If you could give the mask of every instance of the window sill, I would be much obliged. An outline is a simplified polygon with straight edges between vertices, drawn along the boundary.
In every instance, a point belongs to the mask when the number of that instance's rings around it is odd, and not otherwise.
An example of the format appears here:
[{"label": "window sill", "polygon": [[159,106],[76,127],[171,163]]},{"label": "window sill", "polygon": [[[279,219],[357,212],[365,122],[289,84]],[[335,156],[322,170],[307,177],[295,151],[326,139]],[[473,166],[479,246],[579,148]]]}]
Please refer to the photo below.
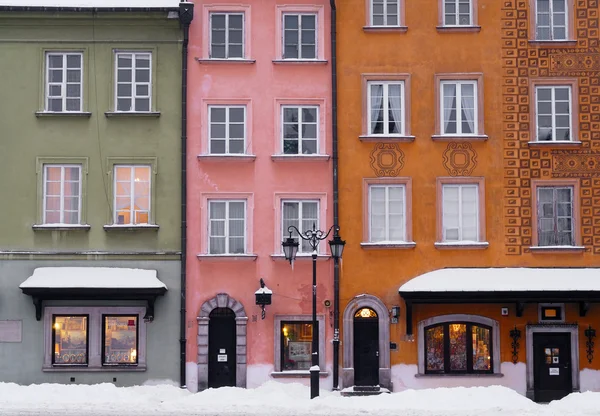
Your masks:
[{"label": "window sill", "polygon": [[295,155],[275,154],[270,156],[273,161],[327,161],[330,159],[330,155],[320,154],[303,155],[299,154]]},{"label": "window sill", "polygon": [[141,112],[136,112],[130,111],[132,112],[120,111],[110,111],[104,113],[107,118],[116,117],[143,117],[156,118],[160,117],[161,113],[157,111]]},{"label": "window sill", "polygon": [[153,224],[128,225],[113,224],[108,224],[103,226],[105,231],[139,231],[144,230],[159,231],[159,225]]},{"label": "window sill", "polygon": [[197,156],[198,160],[206,162],[214,162],[229,161],[252,162],[256,159],[256,155],[242,154],[201,154]]},{"label": "window sill", "polygon": [[490,246],[488,242],[479,242],[471,241],[473,242],[461,241],[451,242],[435,242],[434,245],[436,249],[447,249],[445,250],[452,249],[486,249]]},{"label": "window sill", "polygon": [[365,32],[384,33],[388,32],[405,33],[407,32],[408,28],[407,26],[363,26],[363,31]]},{"label": "window sill", "polygon": [[501,378],[505,375],[501,373],[483,373],[479,374],[475,373],[465,374],[427,374],[419,373],[415,374],[415,378],[443,378],[452,377],[463,378],[467,377],[482,378]]},{"label": "window sill", "polygon": [[585,246],[529,246],[529,250],[534,253],[583,253],[585,250]]},{"label": "window sill", "polygon": [[[274,378],[310,378],[310,372],[307,370],[296,370],[292,371],[288,371],[270,372],[270,376]],[[328,377],[329,373],[325,371],[322,371],[318,373],[320,378],[324,378]]]},{"label": "window sill", "polygon": [[328,62],[328,60],[316,59],[274,59],[276,60],[272,60],[273,64],[282,65],[280,64],[286,65],[284,64],[301,65],[326,65]]},{"label": "window sill", "polygon": [[529,44],[544,47],[569,47],[576,46],[577,44],[577,40],[528,40]]},{"label": "window sill", "polygon": [[34,224],[31,228],[35,231],[89,231],[91,227],[89,224]]},{"label": "window sill", "polygon": [[147,368],[145,365],[140,365],[136,366],[115,366],[99,367],[77,366],[59,366],[48,367],[44,366],[42,369],[43,372],[145,372]]},{"label": "window sill", "polygon": [[203,64],[255,64],[256,60],[254,59],[238,59],[234,58],[230,59],[220,59],[212,58],[214,59],[206,58],[198,58],[196,57],[195,59],[198,63]]},{"label": "window sill", "polygon": [[360,244],[361,248],[366,249],[411,249],[417,246],[415,242],[361,242]]},{"label": "window sill", "polygon": [[[305,261],[312,260],[312,255],[310,254],[297,254],[295,260],[293,261]],[[277,261],[287,261],[284,254],[271,254],[271,256],[272,260]],[[322,254],[318,254],[317,257],[317,261],[327,260],[331,259],[331,256]]]},{"label": "window sill", "polygon": [[481,31],[481,26],[475,25],[468,25],[470,26],[464,25],[466,26],[437,26],[436,28],[438,32],[443,33],[453,33],[462,32],[466,33],[479,32]]},{"label": "window sill", "polygon": [[415,136],[409,135],[362,135],[358,138],[363,142],[378,142],[382,141],[393,142],[412,142],[415,140]]},{"label": "window sill", "polygon": [[38,111],[34,113],[37,118],[44,117],[83,117],[87,118],[91,117],[92,113],[90,112],[58,112],[42,111]]},{"label": "window sill", "polygon": [[455,140],[462,141],[485,141],[488,139],[488,135],[454,135],[456,136],[450,135],[432,135],[431,138],[435,141],[457,141]]},{"label": "window sill", "polygon": [[582,147],[583,143],[580,141],[529,141],[528,144],[531,147],[552,147],[554,146],[558,148],[575,148]]},{"label": "window sill", "polygon": [[207,261],[255,261],[259,257],[255,254],[197,254],[198,260]]}]

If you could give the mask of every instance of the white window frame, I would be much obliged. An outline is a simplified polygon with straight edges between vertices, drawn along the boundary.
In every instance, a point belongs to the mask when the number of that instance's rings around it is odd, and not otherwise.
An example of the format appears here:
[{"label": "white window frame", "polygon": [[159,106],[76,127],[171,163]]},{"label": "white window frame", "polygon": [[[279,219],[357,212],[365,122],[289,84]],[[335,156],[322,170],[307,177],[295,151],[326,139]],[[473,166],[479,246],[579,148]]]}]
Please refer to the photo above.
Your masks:
[{"label": "white window frame", "polygon": [[538,6],[539,0],[535,0],[535,40],[548,41],[550,42],[555,41],[564,41],[569,39],[569,4],[568,0],[561,0],[564,1],[565,17],[565,37],[561,39],[554,39],[554,22],[555,16],[554,9],[553,0],[549,0],[549,25],[550,39],[542,39],[538,37]]},{"label": "white window frame", "polygon": [[[307,156],[320,154],[320,147],[319,143],[320,139],[320,105],[282,105],[280,113],[281,132],[280,136],[281,144],[281,154],[299,155],[300,156],[304,155]],[[303,109],[316,109],[316,138],[314,139],[316,142],[316,148],[315,153],[308,153],[306,154],[302,153],[302,143],[303,139],[302,134],[302,123],[303,125],[302,112]],[[284,117],[285,109],[296,109],[298,112],[298,153],[285,153],[284,140],[285,142],[285,129],[284,127],[286,123]],[[312,138],[308,138],[305,140],[313,140]]]},{"label": "white window frame", "polygon": [[[407,230],[407,220],[406,185],[402,184],[370,184],[369,189],[369,242],[375,243],[390,242],[406,242]],[[403,197],[403,228],[404,234],[402,239],[398,240],[392,240],[389,238],[390,232],[389,195],[390,188],[401,188]],[[385,207],[385,238],[381,242],[380,240],[374,241],[372,237],[372,190],[375,188],[383,188],[385,191],[385,197],[384,201]]]},{"label": "white window frame", "polygon": [[[289,233],[287,229],[284,229],[283,222],[284,224],[284,205],[287,203],[298,203],[298,224],[295,226],[302,232],[307,231],[302,229],[303,211],[303,207],[305,203],[317,203],[317,215],[315,227],[319,230],[321,219],[321,213],[320,211],[321,207],[320,200],[316,199],[282,199],[280,208],[281,216],[281,222],[280,227],[281,229],[282,241],[289,237]],[[303,250],[302,243],[303,240],[297,236],[299,244],[297,253],[301,255],[303,254],[307,255],[312,253],[312,250],[309,252]],[[283,248],[281,247],[281,253],[283,253]]]},{"label": "white window frame", "polygon": [[[449,183],[445,184],[442,184],[442,229],[442,242],[451,242],[472,241],[474,240],[465,240],[463,237],[463,223],[462,225],[463,217],[462,213],[463,211],[463,197],[462,192],[464,188],[475,188],[476,202],[475,200],[476,214],[476,237],[474,241],[479,242],[481,238],[480,228],[481,214],[479,204],[480,203],[479,184],[475,183],[466,183],[462,184],[454,183]],[[458,188],[459,192],[458,203],[458,240],[448,240],[446,237],[446,232],[447,228],[444,222],[445,200],[444,194],[448,188]]]},{"label": "white window frame", "polygon": [[[115,164],[113,167],[113,224],[120,225],[132,226],[152,224],[152,197],[153,199],[152,190],[152,166],[147,164]],[[135,211],[133,209],[135,198],[135,168],[143,168],[148,168],[148,223],[135,223]],[[130,222],[125,224],[118,224],[118,212],[124,210],[117,210],[117,174],[116,172],[118,168],[130,168],[130,211]]]},{"label": "white window frame", "polygon": [[[79,172],[78,179],[79,177],[78,183],[79,187],[78,192],[78,215],[77,224],[81,224],[82,212],[82,173],[83,169],[81,164],[43,164],[43,192],[42,199],[43,203],[42,212],[42,224],[65,224],[64,219],[65,214],[64,207],[64,202],[65,168],[77,168]],[[47,190],[47,170],[49,167],[61,169],[60,192],[59,199],[60,197],[60,219],[59,223],[47,223],[47,208],[46,204]]]},{"label": "white window frame", "polygon": [[[214,155],[232,155],[246,154],[247,138],[247,107],[244,105],[211,105],[208,106],[208,136],[209,140],[208,147],[208,153]],[[244,131],[243,138],[243,151],[240,153],[230,153],[230,109],[243,109],[243,127]],[[220,109],[218,108],[225,109],[225,138],[213,138],[211,128],[213,124],[212,115],[212,109]],[[211,144],[213,140],[225,140],[225,153],[213,153],[211,149]]]},{"label": "white window frame", "polygon": [[[560,218],[569,218],[571,221],[571,227],[570,234],[572,243],[571,246],[576,246],[576,236],[575,227],[577,227],[575,213],[575,190],[574,186],[566,185],[551,185],[545,186],[541,185],[536,187],[536,205],[535,209],[538,210],[537,217],[536,231],[538,236],[538,246],[542,247],[549,246],[558,246],[563,245],[558,243],[550,244],[542,244],[541,237],[541,221],[544,219],[552,219],[554,228],[553,232],[555,241],[558,236],[558,223]],[[540,212],[541,207],[540,202],[540,191],[544,189],[551,189],[553,193],[552,203],[553,209],[553,214],[551,218],[542,216]],[[560,216],[558,213],[558,202],[556,196],[557,190],[568,189],[570,193],[570,201],[568,202],[571,206],[571,211],[569,216]]]},{"label": "white window frame", "polygon": [[[241,12],[210,12],[209,17],[209,59],[245,59],[246,53],[245,26],[245,13]],[[242,52],[240,57],[229,57],[229,49],[230,45],[229,38],[229,18],[234,15],[238,15],[242,17]],[[217,15],[221,15],[225,16],[225,58],[215,58],[213,55],[213,44],[212,40],[213,34],[213,16]]]},{"label": "white window frame", "polygon": [[[439,85],[440,103],[440,134],[444,136],[474,136],[478,135],[479,129],[478,121],[479,113],[478,81],[474,80],[442,80]],[[456,113],[457,133],[446,133],[444,128],[445,122],[444,93],[443,89],[444,85],[456,85]],[[472,133],[462,133],[462,85],[472,85],[474,89],[474,121],[473,119],[474,127]]]},{"label": "white window frame", "polygon": [[[402,80],[398,81],[367,81],[368,95],[368,129],[369,135],[376,136],[402,136],[406,134],[406,106],[405,81]],[[400,85],[401,91],[401,115],[400,117],[401,129],[400,133],[389,133],[389,85]],[[384,117],[383,121],[384,129],[384,133],[372,133],[372,85],[383,85],[383,107]]]},{"label": "white window frame", "polygon": [[400,2],[406,0],[396,0],[396,8],[397,24],[388,24],[389,13],[389,9],[395,7],[389,4],[391,0],[381,0],[384,9],[383,16],[384,23],[380,25],[374,23],[374,0],[369,0],[370,25],[376,27],[397,27],[401,25],[400,18],[400,11],[401,9]]},{"label": "white window frame", "polygon": [[[248,207],[247,200],[243,199],[208,199],[207,232],[207,249],[209,255],[230,255],[234,256],[236,255],[247,254],[248,250],[247,244],[248,240],[248,215],[247,211]],[[243,253],[231,253],[229,245],[230,234],[229,233],[229,224],[230,218],[229,214],[230,210],[230,203],[239,203],[243,203],[244,209],[244,224],[243,228],[244,232]],[[211,212],[213,203],[225,203],[226,207],[224,223],[224,236],[213,236],[216,237],[224,237],[225,241],[225,253],[212,253],[211,246],[211,237],[213,237],[211,230]]]},{"label": "white window frame", "polygon": [[[473,26],[473,22],[474,18],[473,13],[473,0],[468,0],[469,6],[469,24],[459,24],[460,20],[459,5],[462,0],[442,0],[442,4],[443,10],[442,9],[443,27],[464,27]],[[455,11],[454,15],[456,23],[454,24],[448,24],[446,21],[446,16],[450,14],[446,13],[446,3],[454,3]]]},{"label": "white window frame", "polygon": [[[535,133],[535,140],[539,142],[569,142],[573,141],[573,93],[571,85],[537,85],[535,88],[535,124],[536,128]],[[569,140],[556,140],[556,89],[558,88],[564,88],[568,89],[569,97]],[[551,106],[552,128],[552,139],[549,141],[543,140],[539,140],[539,106],[538,91],[541,89],[551,89]]]},{"label": "white window frame", "polygon": [[[114,92],[114,111],[121,113],[139,113],[137,112],[148,113],[152,112],[153,106],[153,87],[152,83],[153,79],[153,60],[152,51],[131,51],[119,50],[115,52],[115,60],[114,77],[115,81]],[[119,70],[119,57],[125,55],[130,55],[132,62],[132,68],[125,68],[131,70],[131,81],[127,82],[119,82],[118,72]],[[147,56],[149,61],[148,69],[149,73],[148,82],[141,82],[136,81],[136,58],[139,56]],[[118,94],[118,88],[119,84],[131,84],[131,97],[122,97],[131,99],[131,105],[130,110],[119,110],[118,101],[120,97]],[[136,108],[136,98],[147,98],[149,104],[147,110],[140,110]],[[148,86],[148,95],[137,95],[137,86]]]},{"label": "white window frame", "polygon": [[[82,112],[83,106],[83,52],[73,52],[47,51],[45,54],[45,62],[46,66],[45,75],[45,91],[44,108],[46,112],[71,113]],[[54,82],[50,81],[50,56],[62,56],[62,66],[60,69],[62,73],[62,82]],[[68,84],[79,84],[80,92],[78,97],[67,97],[67,90]],[[67,82],[67,71],[78,69],[80,74],[80,82]],[[69,56],[79,56],[80,60],[80,64],[79,68],[67,68],[67,61]],[[49,99],[62,99],[61,110],[59,111],[50,110]],[[79,101],[79,107],[75,110],[67,110],[67,98],[77,98]],[[51,86],[61,86],[61,96],[49,96]],[[59,69],[53,68],[54,72]]]},{"label": "white window frame", "polygon": [[[317,60],[319,56],[319,39],[318,34],[319,28],[318,23],[318,13],[314,12],[284,12],[282,15],[282,32],[281,36],[282,42],[282,58],[285,60]],[[314,57],[308,58],[302,57],[302,30],[301,17],[303,16],[314,16],[315,20],[315,30],[314,28],[315,36],[315,50]],[[292,57],[286,56],[285,45],[285,30],[286,32],[285,20],[286,16],[296,16],[298,23],[298,54],[296,57]]]}]

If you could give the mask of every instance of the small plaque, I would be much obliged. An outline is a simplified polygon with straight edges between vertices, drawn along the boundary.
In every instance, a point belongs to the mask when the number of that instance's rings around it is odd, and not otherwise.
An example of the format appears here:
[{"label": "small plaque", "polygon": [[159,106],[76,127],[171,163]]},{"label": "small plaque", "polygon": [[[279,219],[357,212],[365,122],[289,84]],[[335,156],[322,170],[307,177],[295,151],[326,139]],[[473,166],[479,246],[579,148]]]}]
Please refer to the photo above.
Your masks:
[{"label": "small plaque", "polygon": [[392,317],[390,321],[391,324],[397,324],[398,322],[398,318],[396,317]]},{"label": "small plaque", "polygon": [[552,360],[553,364],[558,364],[559,362],[559,357],[555,356],[551,358],[553,359]]},{"label": "small plaque", "polygon": [[226,349],[219,349],[219,354],[224,354],[226,353]]},{"label": "small plaque", "polygon": [[549,368],[549,375],[559,375],[560,373],[560,369],[558,368]]},{"label": "small plaque", "polygon": [[217,359],[218,362],[227,362],[227,355],[225,354],[218,354]]},{"label": "small plaque", "polygon": [[22,320],[2,320],[0,323],[0,342],[13,343],[18,343],[22,342]]}]

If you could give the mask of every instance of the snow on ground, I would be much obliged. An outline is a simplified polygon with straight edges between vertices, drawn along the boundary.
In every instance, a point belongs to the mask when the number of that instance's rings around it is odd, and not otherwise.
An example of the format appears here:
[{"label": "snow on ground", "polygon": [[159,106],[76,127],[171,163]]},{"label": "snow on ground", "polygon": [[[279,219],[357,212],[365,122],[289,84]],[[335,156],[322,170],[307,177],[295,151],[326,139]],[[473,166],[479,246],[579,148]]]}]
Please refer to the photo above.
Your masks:
[{"label": "snow on ground", "polygon": [[446,388],[414,390],[369,397],[341,397],[339,392],[321,391],[321,397],[309,400],[309,387],[296,383],[285,384],[271,381],[255,389],[225,388],[211,389],[195,394],[171,385],[140,386],[119,388],[111,384],[85,385],[69,385],[49,384],[22,386],[11,383],[0,383],[0,416],[20,415],[25,416],[151,416],[197,415],[208,416],[258,415],[265,416],[365,416],[369,415],[390,416],[568,416],[600,415],[600,393],[574,393],[561,400],[545,405],[536,404],[512,390],[501,386],[463,388]]}]

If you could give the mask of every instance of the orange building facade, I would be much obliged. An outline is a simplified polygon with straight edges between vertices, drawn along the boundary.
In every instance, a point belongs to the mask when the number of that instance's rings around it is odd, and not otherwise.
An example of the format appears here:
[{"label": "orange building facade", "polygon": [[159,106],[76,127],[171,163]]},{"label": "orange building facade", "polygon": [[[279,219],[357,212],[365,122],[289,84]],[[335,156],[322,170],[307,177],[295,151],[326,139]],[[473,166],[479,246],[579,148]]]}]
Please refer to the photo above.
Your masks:
[{"label": "orange building facade", "polygon": [[547,401],[577,391],[599,389],[600,358],[588,343],[600,323],[600,251],[600,91],[599,6],[597,0],[338,0],[338,92],[340,228],[347,242],[341,272],[340,295],[342,354],[341,387],[380,385],[391,390],[448,386],[506,385],[538,401]]}]

